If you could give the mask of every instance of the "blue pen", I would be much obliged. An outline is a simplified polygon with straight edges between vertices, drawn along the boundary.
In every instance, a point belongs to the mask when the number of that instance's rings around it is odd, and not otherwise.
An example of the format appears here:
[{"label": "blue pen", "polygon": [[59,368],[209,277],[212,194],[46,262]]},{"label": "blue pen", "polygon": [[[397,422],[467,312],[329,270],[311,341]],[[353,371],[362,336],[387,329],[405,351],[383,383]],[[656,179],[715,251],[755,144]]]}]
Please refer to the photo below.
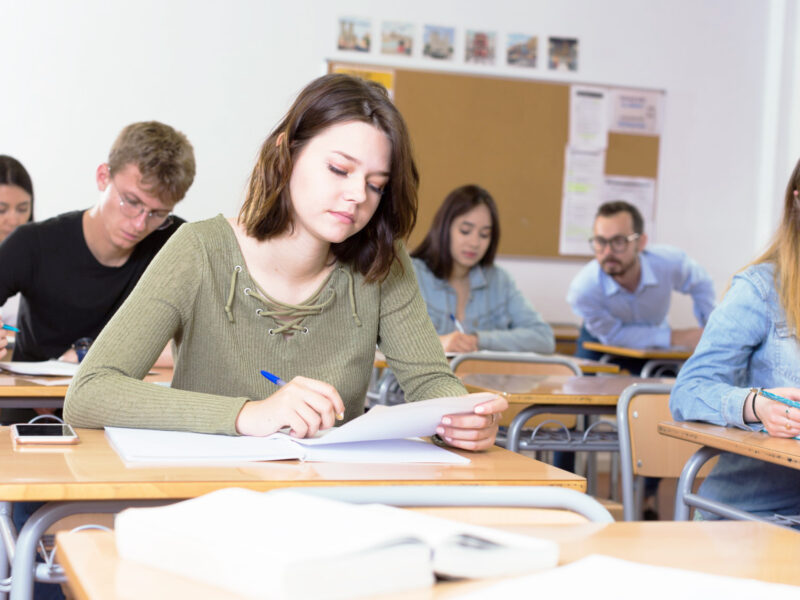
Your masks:
[{"label": "blue pen", "polygon": [[454,324],[456,328],[460,333],[464,334],[465,332],[464,328],[461,323],[455,316],[455,315],[451,313],[450,317]]},{"label": "blue pen", "polygon": [[768,391],[761,389],[759,389],[758,393],[769,399],[780,402],[791,407],[800,408],[800,403],[778,395]]},{"label": "blue pen", "polygon": [[[274,384],[278,386],[283,386],[287,383],[279,377],[265,370],[261,370],[260,373],[266,378]],[[336,413],[336,420],[343,420],[345,414],[341,413]]]},{"label": "blue pen", "polygon": [[21,330],[16,327],[10,325],[4,324],[3,323],[2,328],[2,329],[10,331],[17,333],[21,332],[19,331]]},{"label": "blue pen", "polygon": [[270,381],[274,384],[278,386],[283,386],[287,383],[279,377],[265,370],[260,370],[261,374]]}]

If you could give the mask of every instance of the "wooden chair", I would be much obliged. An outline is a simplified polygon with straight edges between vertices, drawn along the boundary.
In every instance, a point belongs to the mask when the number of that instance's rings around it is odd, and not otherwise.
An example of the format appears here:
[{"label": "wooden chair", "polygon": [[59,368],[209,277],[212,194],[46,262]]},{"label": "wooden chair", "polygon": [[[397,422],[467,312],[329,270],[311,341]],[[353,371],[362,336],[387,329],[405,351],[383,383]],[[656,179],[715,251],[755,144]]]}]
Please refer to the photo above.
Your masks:
[{"label": "wooden chair", "polygon": [[[623,516],[626,521],[641,520],[643,477],[678,478],[688,458],[701,446],[692,443],[660,435],[657,430],[658,422],[672,420],[668,401],[673,384],[634,384],[623,391],[617,405],[617,417],[619,436],[623,510]],[[710,463],[704,467],[703,476],[711,469]]]}]

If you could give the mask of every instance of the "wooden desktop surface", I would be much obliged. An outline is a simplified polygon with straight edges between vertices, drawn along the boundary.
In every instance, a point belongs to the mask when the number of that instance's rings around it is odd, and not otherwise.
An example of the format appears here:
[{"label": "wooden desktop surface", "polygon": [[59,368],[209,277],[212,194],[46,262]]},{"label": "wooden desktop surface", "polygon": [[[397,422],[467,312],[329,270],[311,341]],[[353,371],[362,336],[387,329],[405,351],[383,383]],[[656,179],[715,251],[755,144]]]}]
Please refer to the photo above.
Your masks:
[{"label": "wooden desktop surface", "polygon": [[[758,579],[764,581],[800,585],[800,533],[765,523],[739,521],[655,522],[618,522],[606,524],[549,525],[545,524],[503,527],[511,530],[558,541],[560,548],[559,564],[566,564],[588,555],[598,553],[647,564],[680,568],[727,576]],[[144,598],[192,598],[198,600],[237,598],[229,592],[118,557],[112,532],[83,531],[72,533],[59,533],[57,559],[64,567],[72,590],[78,600],[121,600]],[[410,592],[380,597],[400,600],[426,600],[452,598],[461,593],[489,585],[488,581],[452,582]]]},{"label": "wooden desktop surface", "polygon": [[587,341],[582,343],[585,349],[603,353],[641,359],[686,360],[691,356],[692,350],[682,347],[660,348],[632,348],[620,346],[608,345],[596,342],[591,342]]},{"label": "wooden desktop surface", "polygon": [[[63,401],[70,383],[60,383],[56,385],[45,385],[39,382],[43,380],[62,381],[70,378],[18,375],[12,374],[0,370],[0,407],[6,406],[10,403],[3,401],[15,399],[55,399]],[[156,368],[152,370],[153,374],[145,376],[145,381],[154,382],[171,382],[173,373],[172,368]]]},{"label": "wooden desktop surface", "polygon": [[800,470],[800,440],[773,437],[764,432],[754,432],[731,427],[727,427],[695,422],[659,422],[658,430],[660,434],[723,450]]},{"label": "wooden desktop surface", "polygon": [[[551,356],[566,358],[575,362],[584,374],[606,373],[611,374],[620,373],[620,366],[612,363],[604,363],[590,359],[577,357],[565,354],[555,354]],[[380,369],[388,368],[388,364],[385,357],[380,351],[376,351],[373,367]]]},{"label": "wooden desktop surface", "polygon": [[207,466],[126,466],[108,443],[102,430],[77,429],[81,442],[71,446],[13,448],[8,427],[0,427],[0,501],[155,499],[189,498],[225,487],[236,486],[262,491],[293,486],[342,485],[437,485],[550,485],[586,491],[585,478],[536,460],[496,447],[479,453],[458,452],[472,461],[465,465],[429,464],[371,464],[304,462],[295,461],[243,462],[235,465]]},{"label": "wooden desktop surface", "polygon": [[635,383],[674,383],[674,378],[644,378],[633,376],[598,377],[590,376],[520,375],[504,375],[466,374],[460,378],[470,392],[492,392],[505,396],[510,404],[596,405],[603,406],[615,406],[619,396],[625,388]]}]

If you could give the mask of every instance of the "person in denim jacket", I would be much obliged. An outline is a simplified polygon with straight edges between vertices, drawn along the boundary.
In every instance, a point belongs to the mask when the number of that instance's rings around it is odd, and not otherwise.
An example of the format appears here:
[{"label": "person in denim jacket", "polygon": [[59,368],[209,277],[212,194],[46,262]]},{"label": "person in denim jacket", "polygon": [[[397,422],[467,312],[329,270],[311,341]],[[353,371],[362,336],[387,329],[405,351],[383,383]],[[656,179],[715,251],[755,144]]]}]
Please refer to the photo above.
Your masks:
[{"label": "person in denim jacket", "polygon": [[556,349],[553,332],[518,289],[510,275],[503,269],[493,264],[500,236],[497,208],[492,196],[484,189],[476,185],[466,185],[452,191],[437,212],[425,239],[411,254],[420,289],[432,321],[446,352],[468,352],[482,349],[500,351],[523,351],[550,354]]},{"label": "person in denim jacket", "polygon": [[[758,387],[800,402],[800,348],[796,334],[800,316],[800,234],[800,199],[800,161],[792,173],[786,192],[784,218],[768,250],[748,267],[734,277],[730,288],[720,305],[713,311],[695,352],[681,370],[670,398],[670,408],[675,419],[703,421],[719,425],[757,431],[765,429],[770,436],[789,438],[800,435],[800,410],[760,395]],[[700,495],[758,515],[800,515],[800,471],[734,454],[724,453],[700,489]],[[705,512],[700,512],[704,518],[715,518]]]}]

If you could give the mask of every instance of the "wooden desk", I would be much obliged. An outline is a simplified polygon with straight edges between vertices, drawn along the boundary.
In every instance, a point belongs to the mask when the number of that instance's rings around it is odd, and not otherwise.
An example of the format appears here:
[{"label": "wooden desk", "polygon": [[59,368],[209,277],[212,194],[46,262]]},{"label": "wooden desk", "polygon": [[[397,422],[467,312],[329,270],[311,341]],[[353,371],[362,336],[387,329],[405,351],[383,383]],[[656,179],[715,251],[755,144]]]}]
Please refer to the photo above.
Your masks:
[{"label": "wooden desk", "polygon": [[[470,374],[462,376],[462,381],[470,392],[488,391],[506,397],[510,407],[524,406],[513,418],[508,428],[505,446],[510,450],[588,452],[608,451],[613,452],[620,451],[617,431],[597,430],[539,429],[528,439],[522,440],[523,427],[530,418],[543,414],[615,415],[618,398],[627,387],[636,383],[673,383],[674,379],[658,378],[650,379],[628,376],[600,377],[579,376],[509,375],[488,375]],[[594,492],[594,479],[590,477],[589,492]]]},{"label": "wooden desk", "polygon": [[653,375],[661,367],[670,367],[674,369],[679,369],[683,362],[691,356],[693,350],[683,347],[657,348],[632,348],[602,344],[597,342],[585,341],[582,346],[586,349],[601,352],[608,356],[614,355],[646,361],[641,369],[640,376],[647,377]]},{"label": "wooden desk", "polygon": [[[35,380],[46,380],[61,381],[67,378],[59,377],[44,377],[16,375],[1,371],[0,376],[0,409],[5,408],[61,408],[68,388],[69,383],[63,383],[56,385],[43,385]],[[171,382],[173,370],[168,368],[153,369],[154,374],[146,376],[145,381],[156,382]]]},{"label": "wooden desk", "polygon": [[[237,486],[260,491],[292,486],[339,485],[437,485],[554,485],[585,491],[586,482],[584,478],[529,458],[495,447],[480,453],[459,452],[472,460],[468,465],[414,464],[362,464],[316,463],[294,461],[250,462],[227,466],[146,466],[126,467],[108,443],[102,430],[77,429],[81,442],[75,446],[14,449],[7,427],[0,427],[0,503],[20,501],[75,501],[74,510],[69,503],[49,503],[28,521],[19,535],[14,559],[12,600],[29,597],[36,545],[42,533],[59,518],[79,512],[115,512],[134,501],[161,502],[192,497],[225,487]],[[4,576],[5,557],[0,554],[0,579]],[[2,529],[6,524],[0,519],[0,533],[14,535]]]},{"label": "wooden desk", "polygon": [[[766,524],[751,522],[618,522],[610,524],[538,525],[515,526],[508,529],[554,540],[560,544],[560,564],[567,564],[590,554],[603,554],[642,563],[686,569],[721,575],[796,585],[800,585],[800,533]],[[82,531],[73,533],[60,533],[57,538],[58,550],[57,557],[66,571],[71,589],[78,600],[125,600],[143,598],[192,598],[198,600],[236,599],[231,594],[192,580],[118,558],[112,532]],[[399,600],[438,600],[487,586],[490,582],[442,582],[434,587],[383,597]]]},{"label": "wooden desk", "polygon": [[658,430],[660,434],[696,443],[702,446],[687,462],[679,479],[676,497],[675,520],[688,520],[691,507],[702,508],[729,518],[748,519],[760,519],[752,515],[721,503],[703,498],[692,492],[698,472],[707,461],[722,452],[730,452],[795,469],[800,469],[800,440],[771,437],[767,433],[742,430],[737,428],[694,422],[677,422],[671,421],[659,423]]},{"label": "wooden desk", "polygon": [[566,323],[549,323],[554,335],[556,347],[556,352],[570,355],[574,354],[576,347],[576,343],[579,336],[580,329],[577,325]]}]

